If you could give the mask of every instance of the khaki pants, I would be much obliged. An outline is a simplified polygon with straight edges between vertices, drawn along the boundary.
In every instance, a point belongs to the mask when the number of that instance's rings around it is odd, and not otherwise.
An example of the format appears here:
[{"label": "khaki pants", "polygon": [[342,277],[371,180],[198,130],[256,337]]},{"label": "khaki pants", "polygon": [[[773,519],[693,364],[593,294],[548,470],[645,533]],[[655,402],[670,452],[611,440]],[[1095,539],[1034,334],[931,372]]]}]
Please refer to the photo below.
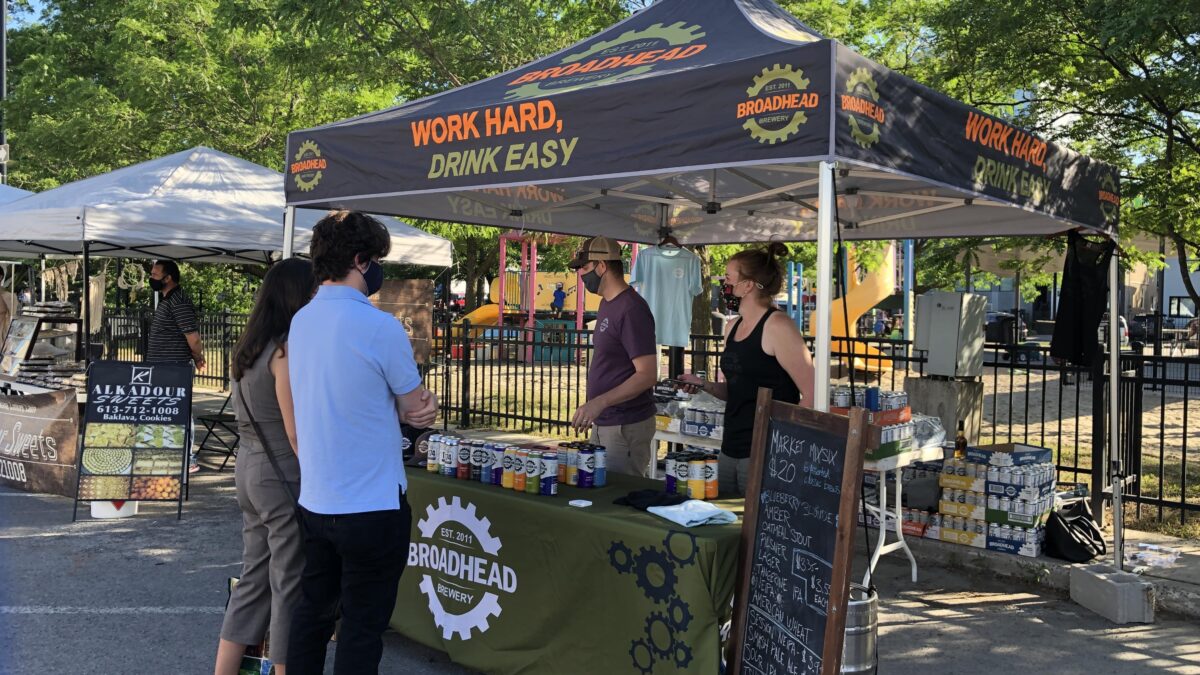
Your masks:
[{"label": "khaki pants", "polygon": [[653,437],[656,430],[655,420],[653,416],[646,420],[632,424],[593,427],[591,442],[605,447],[607,454],[607,472],[646,477],[652,477],[651,460],[654,456],[654,442]]},{"label": "khaki pants", "polygon": [[721,498],[745,497],[751,462],[750,458],[736,459],[721,453],[718,458],[718,487]]}]

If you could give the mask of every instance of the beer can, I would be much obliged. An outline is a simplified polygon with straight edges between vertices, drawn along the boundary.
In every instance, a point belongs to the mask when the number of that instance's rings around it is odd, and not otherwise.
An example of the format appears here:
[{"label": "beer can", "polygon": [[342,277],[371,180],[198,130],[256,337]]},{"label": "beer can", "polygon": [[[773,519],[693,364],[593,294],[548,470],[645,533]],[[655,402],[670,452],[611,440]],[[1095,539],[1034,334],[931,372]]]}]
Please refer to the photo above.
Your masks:
[{"label": "beer can", "polygon": [[705,473],[706,462],[704,458],[696,456],[692,456],[688,462],[688,477],[687,496],[692,499],[704,499],[706,490]]},{"label": "beer can", "polygon": [[472,442],[463,440],[457,447],[456,477],[461,480],[468,480],[471,478]]},{"label": "beer can", "polygon": [[578,446],[572,445],[568,451],[567,458],[567,479],[566,484],[570,486],[578,486]]},{"label": "beer can", "polygon": [[470,480],[477,482],[481,480],[483,466],[482,463],[484,450],[481,443],[473,442],[470,446]]},{"label": "beer can", "polygon": [[715,457],[709,457],[705,459],[705,498],[709,500],[718,498],[718,459]]},{"label": "beer can", "polygon": [[564,442],[559,444],[558,457],[559,457],[557,477],[560,484],[567,484],[568,464],[567,460],[569,451],[571,446],[571,442]]},{"label": "beer can", "polygon": [[512,489],[514,477],[514,468],[516,460],[516,447],[509,446],[504,449],[504,453],[501,470],[502,472],[500,485],[505,488]]},{"label": "beer can", "polygon": [[525,466],[525,492],[528,494],[538,494],[540,490],[540,479],[542,468],[542,452],[537,450],[530,450],[524,462]]},{"label": "beer can", "polygon": [[676,477],[675,473],[676,467],[676,453],[667,453],[665,460],[665,482],[664,491],[667,493],[674,493],[676,485]]},{"label": "beer can", "polygon": [[690,470],[689,463],[692,457],[691,453],[684,453],[676,457],[676,478],[675,493],[685,496],[688,496],[688,482],[690,474]]},{"label": "beer can", "polygon": [[438,473],[440,466],[440,450],[441,435],[434,435],[430,437],[427,448],[426,463],[426,471],[432,473]]},{"label": "beer can", "polygon": [[501,486],[503,481],[504,467],[505,449],[503,445],[499,444],[490,444],[489,449],[492,456],[492,462],[490,468],[491,475],[488,484]]},{"label": "beer can", "polygon": [[593,481],[594,487],[604,487],[606,484],[607,470],[607,452],[605,446],[593,446],[595,461],[595,468]]},{"label": "beer can", "polygon": [[457,469],[458,449],[457,447],[459,439],[451,438],[444,442],[442,450],[442,454],[440,466],[440,472],[443,476],[452,477],[456,477]]},{"label": "beer can", "polygon": [[526,463],[529,454],[528,450],[523,449],[519,449],[515,452],[513,467],[513,481],[512,488],[518,492],[524,492],[526,488]]},{"label": "beer can", "polygon": [[577,460],[578,464],[577,473],[577,479],[578,487],[583,488],[590,488],[594,487],[595,462],[595,452],[590,448],[581,448],[577,454]]},{"label": "beer can", "polygon": [[558,454],[554,452],[544,452],[541,458],[541,469],[539,481],[539,493],[544,496],[552,496],[557,495],[558,475],[558,467],[559,465]]}]

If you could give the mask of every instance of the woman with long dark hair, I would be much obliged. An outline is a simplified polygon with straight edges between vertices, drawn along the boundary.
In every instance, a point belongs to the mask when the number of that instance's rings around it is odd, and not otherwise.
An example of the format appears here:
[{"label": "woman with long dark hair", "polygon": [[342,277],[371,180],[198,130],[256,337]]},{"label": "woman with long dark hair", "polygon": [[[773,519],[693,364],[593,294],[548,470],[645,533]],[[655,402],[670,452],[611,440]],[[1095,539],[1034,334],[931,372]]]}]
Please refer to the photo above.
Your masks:
[{"label": "woman with long dark hair", "polygon": [[243,514],[243,570],[226,609],[216,661],[215,675],[235,675],[247,646],[261,643],[269,626],[275,673],[286,673],[285,659],[292,610],[299,596],[303,557],[303,542],[295,512],[300,478],[293,407],[288,370],[287,339],[291,319],[313,296],[315,285],[311,262],[293,258],[275,264],[266,275],[245,329],[232,358],[231,383],[240,439],[235,475],[237,498]]},{"label": "woman with long dark hair", "polygon": [[719,460],[719,489],[722,495],[744,495],[748,478],[757,393],[760,386],[772,389],[775,400],[812,407],[815,371],[812,357],[796,324],[776,306],[774,298],[780,292],[784,277],[780,259],[788,250],[781,242],[773,242],[765,248],[748,249],[735,254],[726,265],[723,292],[727,307],[740,315],[725,332],[725,346],[720,365],[725,382],[704,381],[693,375],[683,375],[679,378],[693,390],[702,389],[725,402],[725,428]]}]

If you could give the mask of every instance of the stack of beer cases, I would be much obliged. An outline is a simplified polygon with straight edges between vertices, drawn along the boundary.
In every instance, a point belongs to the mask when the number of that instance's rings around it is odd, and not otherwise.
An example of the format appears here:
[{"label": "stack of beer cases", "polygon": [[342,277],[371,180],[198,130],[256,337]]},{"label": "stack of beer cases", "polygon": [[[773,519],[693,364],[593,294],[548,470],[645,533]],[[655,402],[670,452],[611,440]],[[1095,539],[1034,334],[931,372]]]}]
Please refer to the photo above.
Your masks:
[{"label": "stack of beer cases", "polygon": [[1044,524],[1053,506],[1056,474],[1050,450],[1021,444],[1005,444],[968,449],[964,460],[946,460],[939,482],[942,488],[942,497],[939,506],[939,539],[953,543],[1033,557],[1040,555],[1044,536]]}]

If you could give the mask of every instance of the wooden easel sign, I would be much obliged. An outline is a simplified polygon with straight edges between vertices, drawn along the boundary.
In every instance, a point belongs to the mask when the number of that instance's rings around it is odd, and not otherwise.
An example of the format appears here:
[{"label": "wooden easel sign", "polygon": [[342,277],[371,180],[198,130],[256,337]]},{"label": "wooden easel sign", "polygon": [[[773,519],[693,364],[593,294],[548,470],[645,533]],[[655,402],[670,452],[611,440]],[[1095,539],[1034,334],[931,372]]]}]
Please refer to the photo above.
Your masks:
[{"label": "wooden easel sign", "polygon": [[852,544],[865,449],[866,413],[862,408],[851,409],[849,418],[773,401],[770,390],[759,389],[741,543],[731,651],[731,672],[753,675],[837,675],[840,671],[853,549]]}]

